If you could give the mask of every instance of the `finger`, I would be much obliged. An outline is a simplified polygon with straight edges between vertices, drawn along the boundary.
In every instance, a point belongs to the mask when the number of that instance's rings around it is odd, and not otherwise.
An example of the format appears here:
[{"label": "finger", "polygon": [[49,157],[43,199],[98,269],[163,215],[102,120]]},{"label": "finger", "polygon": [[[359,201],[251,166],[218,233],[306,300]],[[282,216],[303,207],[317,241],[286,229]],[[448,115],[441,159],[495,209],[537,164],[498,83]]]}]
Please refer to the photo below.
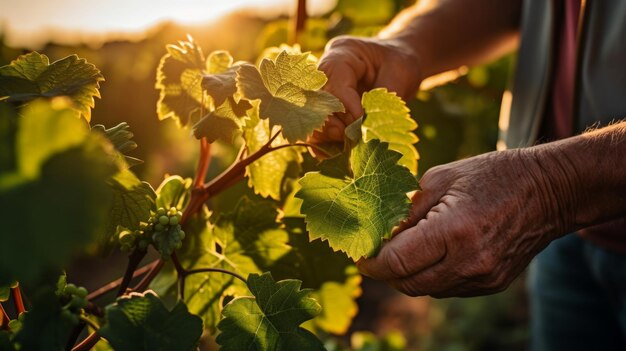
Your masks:
[{"label": "finger", "polygon": [[438,228],[441,224],[437,216],[432,217],[421,221],[416,225],[398,234],[383,246],[378,255],[372,258],[360,260],[357,265],[362,274],[381,280],[388,280],[408,277],[416,274],[430,267],[444,259],[447,252],[447,248],[444,235],[440,235]]},{"label": "finger", "polygon": [[365,73],[365,66],[359,59],[350,54],[335,54],[331,53],[324,57],[319,66],[320,70],[324,71],[328,78],[327,82],[324,89],[337,97],[343,104],[346,110],[354,119],[363,115],[363,110],[360,102],[361,98],[357,90],[358,83]]},{"label": "finger", "polygon": [[311,137],[309,138],[309,142],[315,144],[319,144],[329,142],[339,142],[343,141],[344,137],[344,131],[346,126],[342,120],[335,116],[331,116],[323,125],[321,131],[315,130]]}]

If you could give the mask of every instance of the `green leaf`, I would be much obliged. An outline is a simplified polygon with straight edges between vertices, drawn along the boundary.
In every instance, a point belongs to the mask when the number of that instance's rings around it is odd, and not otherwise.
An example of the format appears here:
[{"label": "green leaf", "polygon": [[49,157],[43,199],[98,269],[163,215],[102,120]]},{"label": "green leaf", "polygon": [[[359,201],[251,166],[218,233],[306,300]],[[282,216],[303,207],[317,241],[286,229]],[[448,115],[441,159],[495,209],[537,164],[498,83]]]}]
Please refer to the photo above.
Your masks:
[{"label": "green leaf", "polygon": [[156,206],[158,208],[162,207],[168,209],[174,207],[182,211],[189,201],[192,183],[192,179],[188,178],[183,179],[181,176],[170,176],[163,180],[156,192],[157,193]]},{"label": "green leaf", "polygon": [[247,100],[241,100],[238,104],[231,95],[223,103],[214,110],[210,112],[193,126],[194,136],[199,139],[206,137],[210,143],[220,139],[231,144],[237,133],[241,130],[245,123],[244,118],[248,109],[252,107]]},{"label": "green leaf", "polygon": [[208,112],[210,106],[209,99],[203,99],[202,83],[205,66],[205,60],[201,49],[190,37],[189,41],[180,41],[178,45],[170,45],[166,46],[168,53],[162,57],[157,70],[157,78],[156,87],[159,92],[159,99],[157,103],[157,113],[160,120],[171,118],[175,119],[180,125],[185,126],[191,122],[195,123],[200,117],[201,106]]},{"label": "green leaf", "polygon": [[90,122],[91,110],[95,104],[94,97],[100,97],[99,90],[99,83],[104,80],[99,70],[93,65],[75,55],[68,56],[51,64],[47,56],[34,52],[19,57],[8,65],[0,67],[0,100],[24,102],[42,97],[68,96],[72,102],[72,108],[79,112]]},{"label": "green leaf", "polygon": [[393,17],[396,12],[394,0],[339,0],[335,10],[351,20],[354,25],[359,26],[384,25]]},{"label": "green leaf", "polygon": [[407,193],[416,190],[418,186],[417,181],[407,168],[396,164],[401,157],[399,153],[388,149],[388,144],[375,139],[366,143],[361,141],[352,151],[350,159],[351,171],[338,172],[335,167],[325,167],[328,163],[337,162],[333,159],[321,163],[322,171],[307,173],[300,181],[302,189],[295,195],[303,200],[301,211],[306,217],[307,227],[311,240],[319,238],[327,240],[333,249],[343,251],[354,260],[375,255],[382,244],[383,239],[389,237],[394,227],[409,214],[410,203]]},{"label": "green leaf", "polygon": [[[246,174],[248,178],[248,185],[252,187],[256,193],[264,197],[270,197],[276,200],[280,200],[282,191],[286,181],[290,178],[297,178],[302,170],[300,166],[302,159],[301,153],[305,148],[290,147],[272,151],[249,165],[246,169]],[[272,134],[277,132],[276,127],[271,131],[267,120],[261,120],[258,116],[258,108],[255,107],[250,114],[249,127],[245,127],[243,136],[250,155],[262,148],[269,140]],[[286,143],[285,139],[280,135],[272,142],[272,146],[278,146]]]},{"label": "green leaf", "polygon": [[3,225],[3,241],[0,247],[0,285],[16,279],[26,284],[40,277],[41,273],[66,263],[71,254],[91,243],[104,229],[106,213],[110,205],[111,193],[106,181],[119,170],[119,165],[114,163],[112,146],[99,135],[88,133],[86,124],[77,118],[71,110],[65,109],[60,110],[44,102],[35,102],[30,104],[19,121],[16,151],[23,175],[20,182],[7,181],[13,175],[0,173],[0,211],[5,214]]},{"label": "green leaf", "polygon": [[233,59],[231,55],[225,51],[213,51],[207,59],[206,71],[202,79],[202,88],[205,89],[209,96],[211,96],[216,106],[223,104],[226,99],[233,96],[237,92],[236,79],[238,65],[232,67]]},{"label": "green leaf", "polygon": [[384,88],[380,88],[369,91],[363,94],[362,103],[366,116],[362,125],[363,136],[366,142],[374,139],[378,139],[389,144],[389,149],[399,152],[403,155],[398,163],[408,168],[413,174],[417,173],[419,154],[413,145],[418,141],[417,137],[412,131],[417,128],[417,124],[411,117],[408,109],[402,99],[394,93],[390,93]]},{"label": "green leaf", "polygon": [[33,304],[33,308],[19,318],[24,320],[19,331],[14,335],[13,340],[20,350],[41,350],[62,351],[64,350],[71,331],[74,326],[71,322],[62,317],[61,313],[63,309],[57,296],[50,290],[43,288],[47,290],[37,292],[38,295]]},{"label": "green leaf", "polygon": [[305,323],[305,328],[315,331],[320,329],[326,332],[340,335],[346,333],[358,309],[355,299],[359,297],[361,293],[360,285],[361,277],[353,262],[342,252],[333,252],[326,241],[317,240],[310,242],[303,218],[282,218],[289,236],[289,244],[293,249],[269,268],[273,275],[277,280],[291,278],[301,280],[303,287],[314,289],[310,296],[315,298],[322,307],[322,312],[313,319]]},{"label": "green leaf", "polygon": [[277,125],[282,127],[285,138],[290,142],[305,140],[316,129],[320,129],[328,116],[335,112],[345,111],[340,101],[331,94],[320,90],[327,80],[323,72],[319,71],[308,53],[296,54],[282,51],[275,60],[263,59],[258,70],[254,65],[243,64],[238,72],[238,85],[244,97],[250,100],[260,99],[260,119],[269,119],[271,127]]},{"label": "green leaf", "polygon": [[149,183],[141,181],[129,170],[123,170],[112,177],[108,183],[111,188],[113,195],[113,200],[109,209],[105,236],[103,238],[102,243],[106,245],[116,241],[115,235],[118,231],[118,226],[131,230],[138,230],[141,222],[147,222],[151,214],[150,211],[155,209],[156,193]]},{"label": "green leaf", "polygon": [[107,138],[113,145],[118,152],[124,156],[124,160],[129,168],[142,163],[143,161],[125,154],[135,149],[137,145],[132,139],[134,135],[130,130],[130,127],[125,121],[113,127],[108,129],[107,129],[101,124],[96,125],[91,128],[91,131],[99,132],[105,135]]},{"label": "green leaf", "polygon": [[309,297],[310,290],[300,290],[300,280],[283,280],[276,283],[268,272],[260,276],[253,273],[248,279],[248,286],[254,297],[239,297],[230,302],[223,310],[224,319],[219,323],[218,327],[221,331],[216,340],[221,346],[221,351],[258,350],[270,351],[281,350],[324,350],[323,344],[310,332],[300,327],[302,323],[314,317],[320,313],[321,307],[315,300]]},{"label": "green leaf", "polygon": [[120,351],[152,350],[185,351],[194,350],[197,343],[202,333],[202,322],[200,318],[189,313],[184,303],[177,304],[170,312],[153,292],[149,291],[143,294],[132,293],[127,297],[119,298],[115,304],[107,306],[106,311],[107,322],[98,332],[110,343],[115,350]]}]

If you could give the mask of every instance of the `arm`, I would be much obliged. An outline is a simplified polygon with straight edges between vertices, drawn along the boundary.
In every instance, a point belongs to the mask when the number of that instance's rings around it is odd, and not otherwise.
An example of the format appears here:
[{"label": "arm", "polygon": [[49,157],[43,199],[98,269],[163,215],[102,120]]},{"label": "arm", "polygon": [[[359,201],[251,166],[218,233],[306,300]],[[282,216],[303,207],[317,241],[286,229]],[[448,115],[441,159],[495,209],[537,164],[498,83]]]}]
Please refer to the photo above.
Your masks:
[{"label": "arm", "polygon": [[464,65],[478,64],[492,59],[513,48],[515,44],[521,11],[521,0],[425,0],[401,13],[377,38],[369,39],[344,36],[331,41],[320,63],[320,67],[327,75],[329,79],[325,89],[337,96],[345,105],[349,115],[330,119],[325,129],[325,135],[317,134],[318,139],[342,140],[344,127],[363,114],[359,98],[364,91],[377,87],[385,87],[406,99],[415,93],[423,79],[435,74]]},{"label": "arm", "polygon": [[426,173],[420,183],[423,190],[415,196],[411,219],[403,225],[403,230],[385,245],[375,258],[361,261],[358,266],[364,274],[386,281],[409,295],[456,296],[468,296],[488,294],[503,290],[525,268],[532,258],[553,240],[574,230],[615,218],[626,216],[626,121],[612,126],[560,141],[523,149],[494,152],[433,168]]}]

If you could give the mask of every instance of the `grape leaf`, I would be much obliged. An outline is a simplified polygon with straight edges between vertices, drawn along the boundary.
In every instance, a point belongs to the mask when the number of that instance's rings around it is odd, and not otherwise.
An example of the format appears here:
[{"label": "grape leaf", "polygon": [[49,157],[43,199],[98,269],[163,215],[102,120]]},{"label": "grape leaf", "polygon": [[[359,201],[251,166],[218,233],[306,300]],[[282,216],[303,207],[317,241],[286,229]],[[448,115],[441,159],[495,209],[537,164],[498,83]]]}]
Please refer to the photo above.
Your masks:
[{"label": "grape leaf", "polygon": [[231,55],[225,51],[214,51],[208,56],[206,71],[202,78],[202,87],[213,99],[216,106],[218,106],[224,103],[228,97],[232,97],[237,92],[236,81],[236,72],[238,68],[238,65],[232,67],[233,59]]},{"label": "grape leaf", "polygon": [[[72,253],[90,243],[104,228],[106,212],[110,205],[111,193],[105,182],[120,169],[114,162],[112,147],[102,136],[89,133],[85,124],[69,109],[56,107],[44,101],[37,101],[30,104],[19,121],[16,150],[24,178],[19,182],[6,181],[13,175],[0,173],[0,211],[6,214],[3,229],[3,242],[0,246],[0,285],[16,279],[24,283],[33,282],[44,271],[65,263]],[[76,136],[82,136],[82,141]]]},{"label": "grape leaf", "polygon": [[189,201],[192,182],[190,178],[183,179],[181,176],[170,176],[163,180],[163,181],[156,191],[158,195],[156,199],[156,207],[158,208],[162,207],[168,209],[175,206],[177,209],[182,211]]},{"label": "grape leaf", "polygon": [[244,97],[250,100],[260,99],[260,119],[269,119],[271,127],[277,125],[282,127],[285,138],[290,142],[305,140],[316,129],[320,129],[328,116],[335,112],[345,111],[340,101],[331,94],[320,90],[327,80],[323,72],[317,70],[316,65],[310,61],[308,53],[296,54],[282,51],[275,60],[263,59],[258,70],[254,65],[243,64],[238,71],[238,85]]},{"label": "grape leaf", "polygon": [[262,275],[251,274],[248,280],[248,286],[254,297],[238,297],[225,306],[223,311],[224,319],[217,325],[221,332],[216,339],[222,351],[257,350],[275,351],[280,350],[324,350],[323,344],[310,332],[300,327],[302,323],[314,317],[320,313],[321,307],[315,300],[309,297],[310,290],[300,290],[301,281],[295,280],[283,280],[276,283],[268,272]]},{"label": "grape leaf", "polygon": [[23,102],[29,101],[41,97],[68,96],[72,102],[72,108],[80,112],[88,122],[91,117],[91,109],[95,104],[94,97],[100,97],[99,84],[104,79],[99,70],[93,65],[75,55],[68,56],[51,64],[47,56],[34,52],[19,57],[8,65],[0,67],[0,100]]},{"label": "grape leaf", "polygon": [[159,99],[157,103],[157,113],[160,120],[171,118],[175,119],[180,125],[184,126],[199,119],[201,107],[208,111],[210,107],[209,99],[203,99],[202,83],[203,73],[206,63],[201,49],[190,37],[189,41],[180,41],[178,45],[170,45],[166,46],[168,53],[161,58],[157,71],[157,78],[156,87],[159,91]]},{"label": "grape leaf", "polygon": [[333,249],[346,252],[348,256],[355,260],[376,254],[384,238],[388,238],[393,228],[407,216],[410,206],[407,193],[416,190],[418,186],[417,181],[407,168],[396,164],[402,155],[387,148],[388,144],[375,139],[368,142],[359,142],[352,151],[350,159],[351,170],[339,171],[338,167],[325,167],[337,161],[342,156],[322,162],[322,171],[307,173],[299,182],[302,188],[295,196],[303,200],[301,211],[306,217],[307,227],[311,240],[319,238],[327,240]]},{"label": "grape leaf", "polygon": [[189,313],[184,303],[177,304],[170,312],[153,292],[149,291],[142,294],[132,293],[127,297],[118,298],[117,302],[106,307],[106,315],[107,323],[98,331],[117,351],[154,350],[178,350],[185,351],[194,350],[197,343],[202,333],[202,322],[200,318]]},{"label": "grape leaf", "polygon": [[131,230],[139,229],[140,222],[147,222],[151,214],[150,211],[155,209],[156,193],[149,183],[140,181],[133,173],[128,170],[123,170],[118,173],[109,180],[108,184],[110,185],[113,195],[113,200],[109,210],[105,236],[101,242],[105,245],[115,239],[115,235],[118,230],[118,226]]},{"label": "grape leaf", "polygon": [[247,100],[242,100],[238,102],[231,96],[226,99],[223,103],[214,110],[210,112],[196,123],[193,127],[194,136],[199,139],[205,136],[210,143],[220,139],[231,144],[234,138],[244,125],[246,112],[251,106]]},{"label": "grape leaf", "polygon": [[416,122],[410,117],[409,111],[402,99],[394,93],[390,93],[384,88],[378,88],[362,94],[362,103],[366,116],[362,124],[362,128],[363,136],[366,142],[374,139],[378,139],[389,144],[389,149],[399,152],[403,155],[398,163],[408,168],[413,174],[417,173],[419,154],[413,145],[418,141],[417,136],[412,132],[417,126]]},{"label": "grape leaf", "polygon": [[[246,174],[248,178],[248,185],[252,187],[256,193],[264,197],[270,197],[276,200],[280,200],[284,182],[289,178],[296,178],[300,175],[302,159],[301,153],[305,148],[289,147],[270,152],[249,165],[246,169]],[[261,120],[258,116],[258,109],[256,106],[250,113],[250,119],[247,126],[244,130],[243,136],[247,146],[249,155],[256,152],[268,142],[272,134],[267,120]],[[280,135],[272,142],[272,146],[282,145],[286,143],[285,139]]]},{"label": "grape leaf", "polygon": [[361,293],[360,285],[361,277],[353,262],[342,252],[333,252],[326,241],[316,240],[310,242],[306,231],[304,219],[300,217],[296,218],[285,217],[281,220],[285,225],[285,229],[289,234],[289,244],[292,250],[269,268],[273,276],[278,280],[290,278],[301,280],[303,287],[314,289],[310,296],[315,298],[322,307],[322,312],[313,319],[305,323],[304,327],[314,331],[320,329],[326,332],[336,334],[343,334],[347,332],[353,318],[359,310],[355,300]]},{"label": "grape leaf", "polygon": [[129,152],[135,149],[138,145],[131,139],[134,135],[130,130],[129,125],[125,122],[123,122],[107,130],[102,124],[94,125],[91,129],[92,131],[99,132],[105,135],[119,153],[122,154],[125,162],[129,168],[142,163],[142,160],[126,155]]}]

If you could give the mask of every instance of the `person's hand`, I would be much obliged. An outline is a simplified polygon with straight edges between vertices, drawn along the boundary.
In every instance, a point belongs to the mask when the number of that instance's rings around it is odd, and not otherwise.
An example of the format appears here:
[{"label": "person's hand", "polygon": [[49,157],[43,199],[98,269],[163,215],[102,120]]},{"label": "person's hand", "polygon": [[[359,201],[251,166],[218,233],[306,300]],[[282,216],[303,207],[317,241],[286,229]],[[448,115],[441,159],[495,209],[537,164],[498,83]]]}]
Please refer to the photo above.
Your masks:
[{"label": "person's hand", "polygon": [[337,97],[345,105],[346,113],[332,116],[326,123],[322,131],[314,133],[311,141],[316,143],[323,142],[343,141],[345,127],[364,114],[361,105],[361,94],[373,88],[384,87],[396,93],[405,100],[415,93],[421,81],[418,56],[413,49],[393,39],[370,39],[345,36],[336,38],[329,43],[325,52],[320,61],[319,67],[329,77],[324,89]]},{"label": "person's hand", "polygon": [[427,295],[438,297],[483,295],[503,291],[539,251],[568,228],[568,204],[573,202],[563,196],[571,186],[560,176],[565,166],[556,160],[541,164],[529,148],[487,154],[436,167],[428,171],[420,181],[422,191],[416,194],[410,220],[402,225],[401,232],[386,243],[376,257],[359,261],[358,266],[362,273],[373,278],[386,281],[402,292],[412,296]]}]

